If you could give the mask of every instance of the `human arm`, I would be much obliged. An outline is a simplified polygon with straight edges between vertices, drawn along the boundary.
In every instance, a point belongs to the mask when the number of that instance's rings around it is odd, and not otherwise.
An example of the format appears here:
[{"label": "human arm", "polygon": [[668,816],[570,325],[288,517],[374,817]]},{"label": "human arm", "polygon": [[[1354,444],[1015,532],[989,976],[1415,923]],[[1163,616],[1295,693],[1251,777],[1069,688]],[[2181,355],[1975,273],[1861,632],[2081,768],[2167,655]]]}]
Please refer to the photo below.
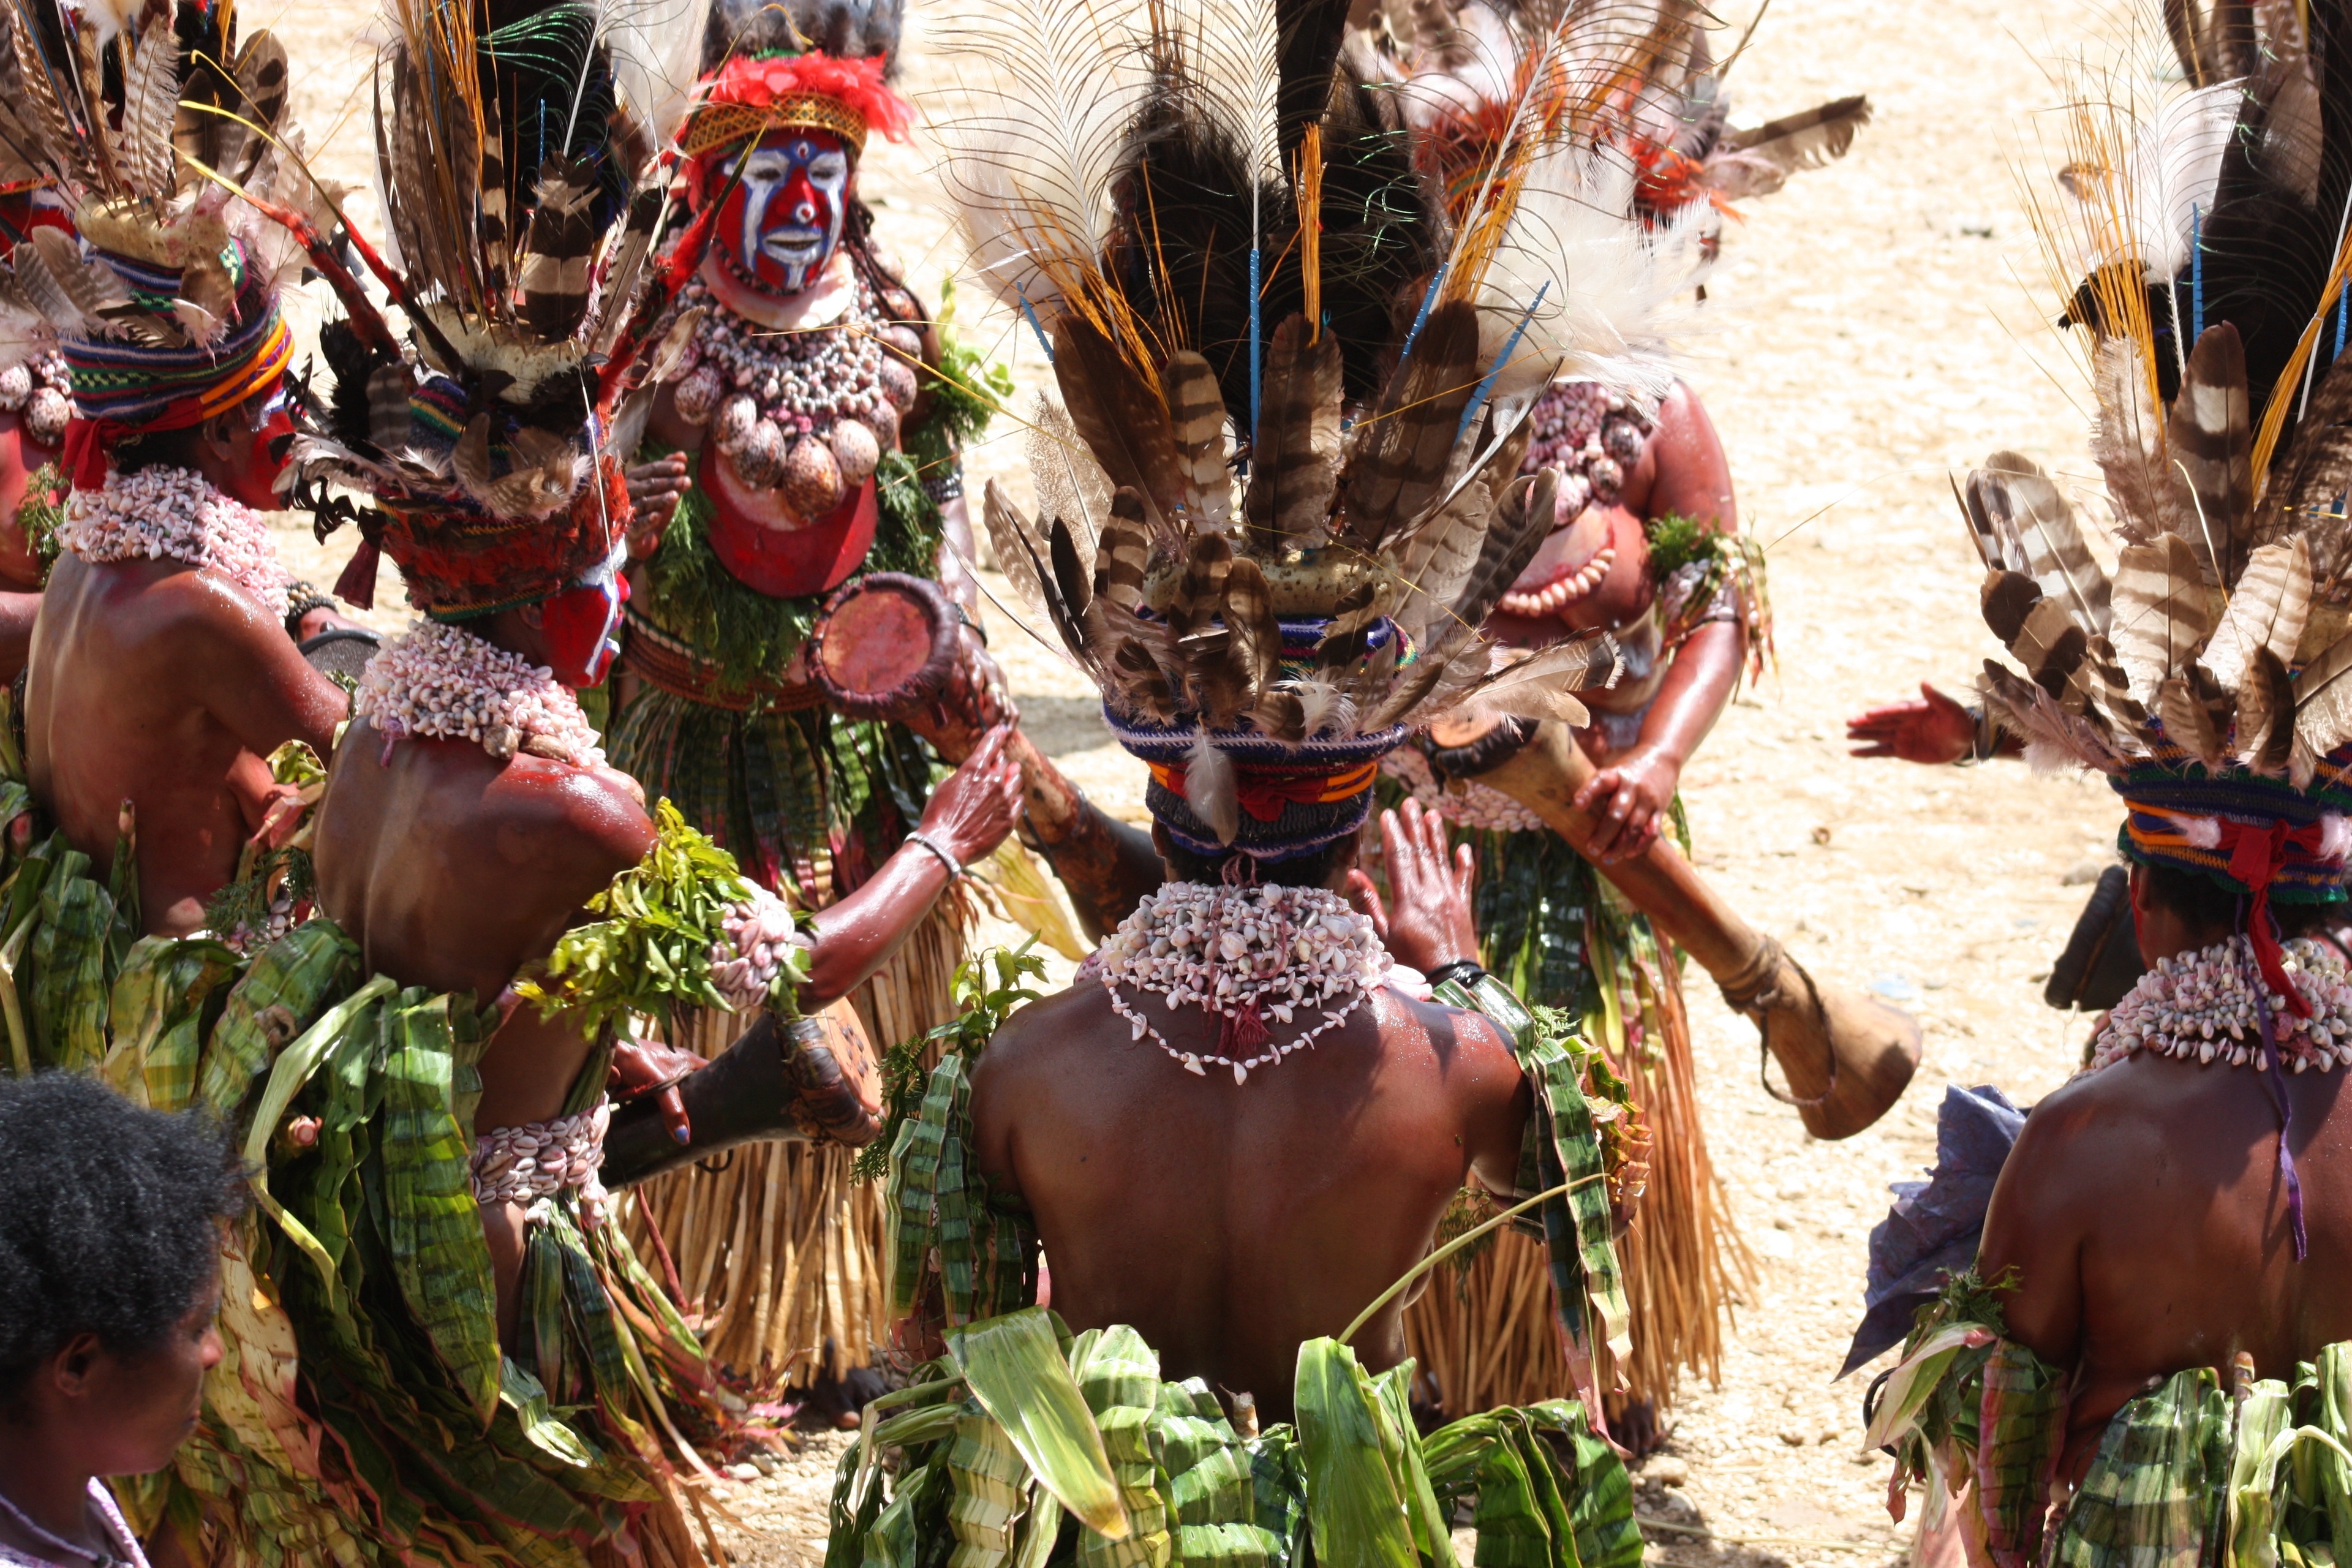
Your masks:
[{"label": "human arm", "polygon": [[0,592],[0,682],[11,682],[27,667],[36,621],[41,603],[40,593]]},{"label": "human arm", "polygon": [[2076,1161],[2083,1151],[2084,1083],[2057,1092],[2034,1108],[2000,1171],[1985,1220],[1977,1259],[1977,1273],[1985,1282],[2014,1281],[2002,1302],[2007,1334],[2054,1368],[2073,1369],[2081,1353],[2082,1312],[2081,1251],[2084,1232],[2073,1209],[2081,1184]]},{"label": "human arm", "polygon": [[[803,989],[804,1005],[818,1005],[848,993],[880,968],[922,920],[951,877],[941,857],[910,837],[863,887],[814,916],[809,978]],[[1020,805],[1021,770],[1004,752],[1009,730],[992,731],[958,769],[934,791],[918,829],[962,866],[987,855],[1011,832]]]},{"label": "human arm", "polygon": [[300,740],[322,758],[332,752],[335,729],[349,713],[349,700],[341,687],[307,663],[282,626],[250,595],[206,572],[183,572],[167,580],[157,598],[168,606],[155,628],[176,668],[192,682],[197,700],[253,755],[265,758],[289,740]]},{"label": "human arm", "polygon": [[1928,766],[2020,752],[2018,742],[1987,721],[1981,710],[1972,710],[1927,682],[1921,682],[1921,698],[1876,706],[1847,721],[1847,740],[1857,748],[1850,753],[1860,758],[1891,757]]},{"label": "human arm", "polygon": [[1573,805],[1594,816],[1597,826],[1588,853],[1603,864],[1629,860],[1645,852],[1659,835],[1679,784],[1679,774],[1727,702],[1746,653],[1746,631],[1738,621],[1716,621],[1701,626],[1676,651],[1643,718],[1638,742],[1586,782],[1574,797]]},{"label": "human arm", "polygon": [[[1634,744],[1598,772],[1576,795],[1575,805],[1594,815],[1599,825],[1588,852],[1603,863],[1628,859],[1644,852],[1661,831],[1682,771],[1729,700],[1748,648],[1744,610],[1739,617],[1704,621],[1675,647]],[[1645,521],[1678,516],[1696,521],[1717,533],[1730,535],[1738,530],[1737,510],[1726,454],[1704,407],[1690,388],[1678,384],[1663,399],[1647,453],[1654,472],[1642,511]]]}]

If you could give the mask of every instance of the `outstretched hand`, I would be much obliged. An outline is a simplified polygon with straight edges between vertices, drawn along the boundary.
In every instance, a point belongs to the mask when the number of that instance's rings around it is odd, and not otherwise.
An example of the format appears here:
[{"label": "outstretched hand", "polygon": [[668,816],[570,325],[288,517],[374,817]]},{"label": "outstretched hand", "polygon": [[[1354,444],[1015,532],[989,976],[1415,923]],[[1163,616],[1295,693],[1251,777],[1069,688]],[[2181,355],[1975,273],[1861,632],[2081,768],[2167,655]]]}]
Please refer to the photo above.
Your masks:
[{"label": "outstretched hand", "polygon": [[1894,757],[1916,763],[1935,765],[1956,763],[1972,753],[1977,731],[1977,720],[1963,704],[1927,683],[1921,683],[1921,700],[1890,703],[1869,710],[1847,721],[1847,741],[1856,748],[1849,754],[1864,758]]},{"label": "outstretched hand", "polygon": [[1659,748],[1636,748],[1612,765],[1600,769],[1577,791],[1572,803],[1576,809],[1591,815],[1596,825],[1585,852],[1590,858],[1602,864],[1632,859],[1647,851],[1659,835],[1678,784],[1679,763]]},{"label": "outstretched hand", "polygon": [[1477,959],[1478,946],[1472,895],[1475,861],[1469,845],[1458,846],[1449,855],[1444,819],[1410,799],[1401,809],[1381,814],[1383,864],[1393,903],[1393,913],[1384,905],[1371,879],[1361,869],[1349,872],[1348,891],[1359,909],[1369,917],[1396,962],[1426,973],[1452,961]]},{"label": "outstretched hand", "polygon": [[933,793],[919,826],[966,866],[990,853],[1013,831],[1022,806],[1022,776],[1018,761],[1008,754],[1008,742],[1013,731],[1008,724],[991,730],[967,759]]},{"label": "outstretched hand", "polygon": [[627,534],[631,561],[642,561],[654,556],[680,500],[691,488],[686,453],[674,453],[667,457],[627,468],[625,477],[633,513]]}]

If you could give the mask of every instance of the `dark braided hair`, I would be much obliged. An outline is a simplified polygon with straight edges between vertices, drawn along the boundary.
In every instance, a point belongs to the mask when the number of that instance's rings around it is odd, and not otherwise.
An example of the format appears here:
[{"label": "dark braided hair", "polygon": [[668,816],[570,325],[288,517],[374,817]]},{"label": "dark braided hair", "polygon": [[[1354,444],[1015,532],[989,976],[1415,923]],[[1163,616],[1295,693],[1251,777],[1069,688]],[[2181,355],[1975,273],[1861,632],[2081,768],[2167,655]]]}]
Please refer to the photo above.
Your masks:
[{"label": "dark braided hair", "polygon": [[187,1312],[213,1274],[219,1245],[215,1221],[242,1213],[246,1189],[222,1131],[196,1113],[172,1115],[143,1110],[94,1080],[65,1073],[43,1073],[28,1079],[0,1079],[0,1412],[14,1404],[38,1366],[80,1332],[93,1332],[109,1351],[134,1354],[157,1345]]}]

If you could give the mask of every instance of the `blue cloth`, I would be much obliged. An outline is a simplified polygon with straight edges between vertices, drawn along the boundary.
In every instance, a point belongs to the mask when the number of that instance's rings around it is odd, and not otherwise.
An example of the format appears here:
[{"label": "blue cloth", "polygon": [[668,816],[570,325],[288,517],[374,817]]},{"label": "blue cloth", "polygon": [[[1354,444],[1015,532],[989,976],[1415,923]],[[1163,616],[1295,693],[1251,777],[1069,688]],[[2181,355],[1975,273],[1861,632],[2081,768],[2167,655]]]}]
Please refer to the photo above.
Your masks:
[{"label": "blue cloth", "polygon": [[1838,1377],[1843,1377],[1901,1342],[1912,1329],[1917,1310],[1936,1298],[1947,1276],[1972,1266],[1996,1181],[2027,1115],[1997,1088],[1948,1086],[1938,1114],[1937,1163],[1926,1182],[1909,1181],[1890,1184],[1895,1199],[1887,1217],[1872,1231],[1864,1315]]}]

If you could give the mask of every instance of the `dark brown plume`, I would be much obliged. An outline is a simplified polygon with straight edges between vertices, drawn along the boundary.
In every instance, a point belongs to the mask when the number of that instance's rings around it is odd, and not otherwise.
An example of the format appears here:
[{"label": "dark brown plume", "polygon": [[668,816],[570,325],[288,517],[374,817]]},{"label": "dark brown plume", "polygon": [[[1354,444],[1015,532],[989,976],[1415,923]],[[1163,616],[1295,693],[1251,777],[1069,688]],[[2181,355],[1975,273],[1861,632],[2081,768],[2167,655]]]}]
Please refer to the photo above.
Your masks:
[{"label": "dark brown plume", "polygon": [[536,204],[517,281],[522,295],[522,320],[545,342],[569,338],[585,317],[589,298],[589,268],[597,236],[593,210],[596,189],[594,173],[586,163],[560,153],[543,164],[536,192]]},{"label": "dark brown plume", "polygon": [[1417,519],[1450,477],[1448,457],[1456,444],[1463,416],[1478,381],[1478,319],[1469,301],[1449,301],[1433,309],[1404,364],[1394,374],[1349,463],[1345,500],[1347,535],[1362,549],[1377,549],[1393,531]]},{"label": "dark brown plume", "polygon": [[1077,432],[1114,487],[1133,487],[1162,517],[1172,515],[1188,495],[1168,411],[1156,388],[1097,327],[1073,312],[1065,312],[1055,326],[1054,366],[1065,405]]},{"label": "dark brown plume", "polygon": [[1283,321],[1273,334],[1263,374],[1263,394],[1252,458],[1252,479],[1244,503],[1253,539],[1259,549],[1278,548],[1277,541],[1295,540],[1328,521],[1339,476],[1342,405],[1342,361],[1336,335],[1327,333],[1309,344],[1306,318],[1296,314]]}]

